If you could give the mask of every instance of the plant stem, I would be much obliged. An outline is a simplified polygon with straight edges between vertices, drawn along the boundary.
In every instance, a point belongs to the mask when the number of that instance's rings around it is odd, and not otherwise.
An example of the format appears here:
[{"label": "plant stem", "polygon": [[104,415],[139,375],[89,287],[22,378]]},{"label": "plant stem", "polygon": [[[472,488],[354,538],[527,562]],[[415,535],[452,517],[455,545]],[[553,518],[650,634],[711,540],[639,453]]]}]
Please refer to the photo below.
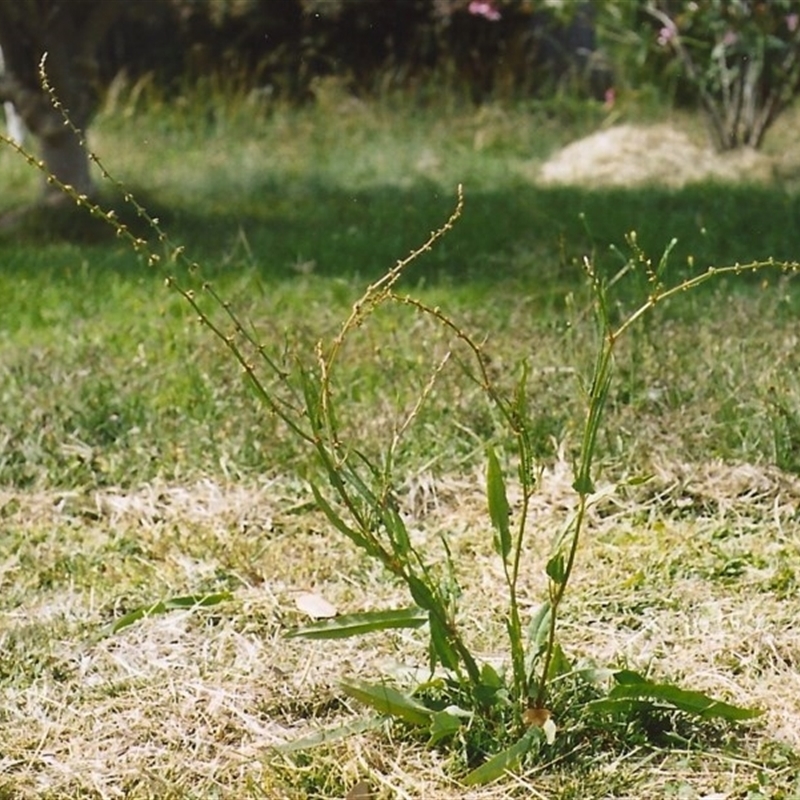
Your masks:
[{"label": "plant stem", "polygon": [[514,696],[518,701],[515,705],[516,724],[521,724],[522,718],[521,704],[527,702],[529,692],[528,687],[528,678],[525,666],[525,657],[524,644],[517,593],[517,589],[521,560],[522,546],[525,535],[531,494],[529,487],[524,487],[523,501],[518,524],[512,564],[510,572],[507,561],[503,562],[505,577],[509,592],[507,622],[514,686]]},{"label": "plant stem", "polygon": [[551,606],[545,655],[535,703],[536,707],[544,707],[547,687],[547,679],[555,648],[558,611],[566,591],[574,566],[579,542],[584,525],[589,497],[592,491],[591,482],[591,469],[596,447],[596,441],[607,397],[611,374],[615,336],[608,330],[607,317],[601,312],[602,321],[606,330],[606,336],[595,367],[592,383],[580,454],[580,460],[575,482],[579,497],[578,510],[572,528],[572,535],[563,574],[558,582],[550,580],[550,600]]}]

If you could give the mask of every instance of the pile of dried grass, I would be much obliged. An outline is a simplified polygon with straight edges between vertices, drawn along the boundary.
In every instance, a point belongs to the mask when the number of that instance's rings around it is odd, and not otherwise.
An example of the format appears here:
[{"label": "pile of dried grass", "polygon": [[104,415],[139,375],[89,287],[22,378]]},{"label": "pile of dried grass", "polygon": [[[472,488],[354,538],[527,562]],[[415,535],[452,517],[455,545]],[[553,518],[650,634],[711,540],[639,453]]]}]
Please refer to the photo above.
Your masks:
[{"label": "pile of dried grass", "polygon": [[751,181],[769,180],[773,174],[773,162],[768,156],[750,149],[744,149],[722,154],[717,153],[707,146],[700,145],[684,132],[669,124],[643,126],[623,124],[593,134],[561,149],[542,165],[537,178],[544,185],[632,186],[652,183],[676,188],[691,183],[710,179],[734,181],[744,178]]}]

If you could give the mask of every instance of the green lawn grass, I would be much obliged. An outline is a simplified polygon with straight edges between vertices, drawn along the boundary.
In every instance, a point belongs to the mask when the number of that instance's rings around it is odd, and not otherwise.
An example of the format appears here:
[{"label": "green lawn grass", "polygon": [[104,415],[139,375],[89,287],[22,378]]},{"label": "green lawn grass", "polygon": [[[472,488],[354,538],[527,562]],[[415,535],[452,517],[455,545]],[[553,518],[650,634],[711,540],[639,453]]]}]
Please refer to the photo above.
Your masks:
[{"label": "green lawn grass", "polygon": [[[335,672],[318,645],[282,641],[299,590],[316,589],[346,611],[398,601],[398,589],[336,537],[312,509],[302,479],[315,470],[308,453],[261,407],[231,360],[163,279],[112,235],[69,210],[48,220],[32,219],[0,238],[0,582],[0,724],[7,752],[0,756],[0,796],[51,797],[333,797],[364,777],[381,796],[452,797],[459,765],[411,740],[364,735],[289,762],[269,749],[327,719],[352,718],[334,683],[340,672],[372,676],[386,660],[426,662],[420,639],[403,635],[340,645]],[[797,192],[776,183],[697,184],[683,189],[542,188],[531,180],[537,162],[596,120],[563,125],[533,109],[431,110],[357,104],[333,92],[315,108],[255,114],[241,101],[214,118],[166,109],[143,110],[133,126],[120,109],[99,118],[92,140],[104,161],[146,204],[276,354],[312,363],[315,342],[333,337],[364,287],[423,241],[453,210],[457,183],[465,184],[466,208],[454,231],[412,266],[401,287],[445,311],[486,345],[493,381],[512,388],[523,358],[529,362],[537,450],[547,471],[536,526],[544,543],[564,512],[596,341],[580,259],[590,253],[610,276],[619,268],[630,230],[654,261],[676,236],[669,277],[753,259],[795,260],[800,252]],[[645,486],[626,490],[593,521],[561,636],[571,656],[634,666],[768,711],[767,721],[741,732],[688,731],[680,744],[648,739],[639,731],[607,746],[568,737],[558,763],[469,796],[640,797],[797,797],[797,633],[787,606],[796,594],[800,441],[796,280],[763,271],[702,289],[654,311],[622,344],[599,453],[603,482],[655,474]],[[481,485],[485,442],[505,442],[498,419],[455,360],[441,376],[398,455],[404,504],[424,537],[446,530],[464,571],[465,599],[479,647],[491,654],[500,629]],[[344,427],[366,452],[380,452],[452,342],[430,322],[398,306],[381,310],[350,340],[337,378]],[[166,614],[97,641],[102,625],[139,605],[176,595],[233,590],[234,600],[206,612]],[[34,196],[37,179],[2,149],[5,208]],[[621,314],[644,295],[647,279],[635,273],[615,294]],[[534,547],[525,590],[535,603],[543,569]]]}]

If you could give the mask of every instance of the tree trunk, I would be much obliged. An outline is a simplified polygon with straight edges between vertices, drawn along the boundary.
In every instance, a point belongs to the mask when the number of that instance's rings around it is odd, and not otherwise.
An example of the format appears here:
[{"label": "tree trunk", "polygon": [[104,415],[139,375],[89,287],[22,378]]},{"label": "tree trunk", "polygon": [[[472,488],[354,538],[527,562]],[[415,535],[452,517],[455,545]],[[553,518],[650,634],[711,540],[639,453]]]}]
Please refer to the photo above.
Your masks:
[{"label": "tree trunk", "polygon": [[[79,194],[92,196],[96,189],[90,170],[90,162],[86,151],[72,131],[65,128],[63,135],[40,138],[40,154],[48,172],[54,176],[63,184],[73,187]],[[45,177],[43,196],[45,204],[57,204],[68,198],[58,187],[48,182]]]},{"label": "tree trunk", "polygon": [[[89,156],[79,143],[99,104],[97,48],[113,22],[118,18],[125,6],[123,0],[0,0],[0,47],[3,51],[7,73],[0,77],[0,101],[13,103],[29,131],[38,140],[41,158],[49,173],[81,194],[91,195],[95,189],[91,174]],[[63,116],[41,84],[38,65],[46,52],[45,72],[53,93],[65,110],[77,133],[64,123]],[[63,196],[58,188],[44,180],[43,198],[46,203],[56,203]]]}]

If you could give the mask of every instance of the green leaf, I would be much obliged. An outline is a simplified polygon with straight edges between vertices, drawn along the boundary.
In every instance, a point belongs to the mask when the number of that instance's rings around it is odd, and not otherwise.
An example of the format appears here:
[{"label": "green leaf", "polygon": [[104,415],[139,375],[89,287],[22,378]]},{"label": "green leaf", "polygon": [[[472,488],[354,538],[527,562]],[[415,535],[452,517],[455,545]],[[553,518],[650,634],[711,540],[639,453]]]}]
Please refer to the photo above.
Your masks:
[{"label": "green leaf", "polygon": [[678,243],[678,239],[673,237],[667,245],[663,252],[656,270],[656,275],[661,278],[667,266],[671,252]]},{"label": "green leaf", "polygon": [[552,609],[549,601],[544,601],[538,608],[530,621],[528,629],[528,637],[534,653],[538,654],[544,646],[548,638],[551,620]]},{"label": "green leaf", "polygon": [[438,604],[431,589],[417,576],[410,573],[402,576],[408,587],[413,600],[417,605],[426,610],[432,610],[438,607]]},{"label": "green leaf", "polygon": [[[361,499],[371,508],[377,508],[381,505],[378,497],[365,481],[361,477],[358,471],[353,464],[346,462],[344,469],[344,475],[348,484],[354,488]],[[356,450],[352,452],[367,468],[370,473],[375,477],[377,476],[377,469],[363,454]]]},{"label": "green leaf", "polygon": [[394,509],[385,509],[381,514],[383,522],[390,537],[395,555],[406,562],[408,555],[412,548],[407,528],[400,514]]},{"label": "green leaf", "polygon": [[494,667],[488,663],[484,663],[481,668],[480,674],[481,680],[481,685],[491,689],[498,690],[504,686],[503,680]]},{"label": "green leaf", "polygon": [[377,631],[395,628],[419,628],[428,621],[428,613],[416,605],[407,608],[373,611],[339,616],[331,619],[327,619],[294,629],[285,634],[285,638],[327,639],[335,639],[361,635]]},{"label": "green leaf", "polygon": [[354,680],[339,683],[347,695],[369,706],[382,714],[397,718],[415,726],[427,726],[430,722],[434,712],[412,698],[387,685],[376,685]]},{"label": "green leaf", "polygon": [[178,609],[190,609],[213,606],[232,599],[232,594],[228,592],[221,592],[212,594],[181,596],[172,598],[149,605],[140,607],[129,612],[106,627],[101,635],[112,635],[144,618]]},{"label": "green leaf", "polygon": [[459,658],[455,649],[452,645],[448,633],[435,614],[431,614],[429,617],[432,654],[438,662],[447,669],[456,670],[459,665]]},{"label": "green leaf", "polygon": [[301,369],[299,373],[301,379],[301,383],[307,415],[312,428],[316,432],[322,431],[323,425],[320,412],[322,407],[321,400],[320,387],[318,382],[306,369]]},{"label": "green leaf", "polygon": [[612,676],[616,683],[620,685],[638,685],[647,684],[652,685],[652,682],[640,674],[630,670],[620,670],[613,673]]},{"label": "green leaf", "polygon": [[163,601],[164,609],[166,611],[178,609],[191,609],[201,607],[210,607],[232,599],[232,593],[225,591],[223,592],[200,595],[179,596]]},{"label": "green leaf", "polygon": [[557,641],[554,645],[553,652],[548,669],[547,680],[551,681],[556,678],[570,673],[572,669],[572,664]]},{"label": "green leaf", "polygon": [[563,584],[565,579],[565,564],[563,554],[559,552],[550,558],[546,566],[546,573],[553,582],[559,585]]},{"label": "green leaf", "polygon": [[371,553],[372,549],[369,543],[364,536],[346,524],[339,514],[336,513],[332,507],[323,496],[317,487],[312,483],[310,486],[317,505],[327,518],[337,529],[351,540],[355,544]]},{"label": "green leaf", "polygon": [[370,717],[363,719],[359,719],[346,724],[321,730],[300,739],[274,746],[274,750],[281,753],[292,753],[323,745],[330,744],[360,733],[376,729],[386,724],[385,717]]},{"label": "green leaf", "polygon": [[453,706],[440,711],[434,712],[430,727],[430,738],[428,743],[431,747],[443,739],[451,737],[457,733],[464,723],[464,720],[472,717],[471,713]]},{"label": "green leaf", "polygon": [[533,682],[535,668],[540,658],[545,651],[550,631],[552,609],[549,601],[545,601],[537,608],[528,625],[528,639],[527,652],[525,658],[525,670],[531,682]]},{"label": "green leaf", "polygon": [[571,486],[579,495],[591,495],[595,490],[594,484],[589,476],[578,476]]},{"label": "green leaf", "polygon": [[536,741],[541,741],[545,736],[540,728],[530,728],[515,744],[497,754],[480,766],[468,773],[463,782],[467,785],[483,785],[491,782],[501,777],[518,766],[521,760],[531,749]]},{"label": "green leaf", "polygon": [[619,718],[622,717],[630,717],[634,711],[654,711],[654,706],[652,701],[639,699],[625,698],[612,698],[607,697],[591,701],[585,704],[584,709],[591,714],[595,716],[601,716],[608,715]]},{"label": "green leaf", "polygon": [[507,497],[505,483],[499,462],[493,448],[488,447],[487,486],[487,494],[489,513],[495,532],[494,542],[495,550],[505,561],[508,557],[512,547],[509,520],[510,509]]},{"label": "green leaf", "polygon": [[635,698],[649,698],[663,701],[680,711],[706,719],[718,718],[728,721],[740,721],[755,718],[763,714],[762,710],[737,706],[717,700],[701,692],[682,689],[673,685],[665,684],[652,684],[644,686],[631,685],[615,687],[610,694],[614,697]]},{"label": "green leaf", "polygon": [[628,486],[633,487],[637,487],[645,484],[649,482],[654,478],[654,474],[650,473],[629,477],[624,483]]},{"label": "green leaf", "polygon": [[494,667],[485,662],[481,667],[480,674],[480,683],[475,689],[475,696],[479,702],[486,706],[494,705],[502,701],[507,695],[505,683]]},{"label": "green leaf", "polygon": [[634,672],[625,670],[614,674],[617,685],[611,689],[606,699],[587,704],[590,710],[602,712],[613,711],[623,711],[638,706],[643,701],[659,701],[672,708],[702,719],[718,718],[728,721],[741,721],[755,718],[763,714],[762,710],[737,706],[717,700],[699,691],[686,690],[671,684],[657,684],[646,679]]}]

